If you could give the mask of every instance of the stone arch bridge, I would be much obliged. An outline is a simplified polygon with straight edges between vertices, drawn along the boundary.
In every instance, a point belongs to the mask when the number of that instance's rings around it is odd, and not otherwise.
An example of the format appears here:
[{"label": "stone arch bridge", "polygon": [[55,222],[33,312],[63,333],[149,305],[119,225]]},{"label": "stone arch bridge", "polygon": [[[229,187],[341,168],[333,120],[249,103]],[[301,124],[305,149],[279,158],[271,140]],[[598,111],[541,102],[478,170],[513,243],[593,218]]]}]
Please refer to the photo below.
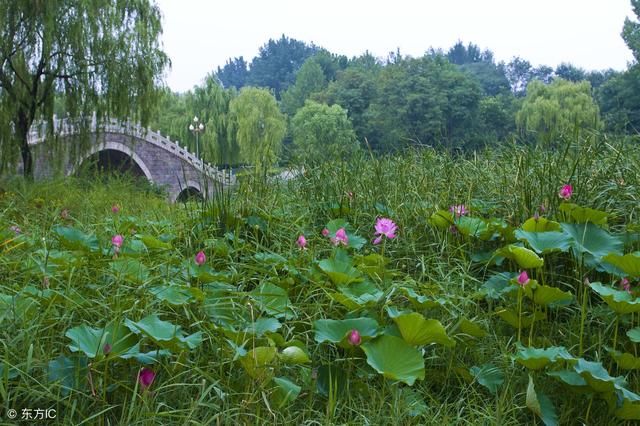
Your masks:
[{"label": "stone arch bridge", "polygon": [[107,159],[125,164],[129,170],[166,190],[171,201],[175,201],[186,195],[211,196],[218,185],[230,186],[235,184],[235,177],[230,171],[220,170],[216,167],[203,162],[178,143],[151,130],[112,119],[98,126],[93,118],[87,133],[89,141],[81,144],[78,140],[80,134],[77,126],[70,125],[66,120],[54,120],[53,133],[61,143],[47,143],[47,129],[45,124],[34,125],[27,140],[31,146],[34,160],[34,179],[49,178],[61,173],[71,175],[88,159],[97,157],[98,163]]}]

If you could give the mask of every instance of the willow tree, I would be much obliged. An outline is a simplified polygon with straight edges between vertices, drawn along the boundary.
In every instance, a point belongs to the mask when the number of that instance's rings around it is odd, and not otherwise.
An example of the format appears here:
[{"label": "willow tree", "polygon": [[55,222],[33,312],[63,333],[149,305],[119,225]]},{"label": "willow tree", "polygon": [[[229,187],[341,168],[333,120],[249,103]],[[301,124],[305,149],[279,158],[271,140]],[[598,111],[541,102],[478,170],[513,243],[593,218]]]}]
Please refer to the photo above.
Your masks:
[{"label": "willow tree", "polygon": [[279,108],[275,98],[268,90],[251,87],[244,87],[239,94],[230,104],[230,112],[234,119],[236,131],[236,138],[240,151],[240,155],[243,160],[255,166],[256,176],[265,177],[268,170],[277,160],[282,147],[282,141],[286,131],[286,120]]},{"label": "willow tree", "polygon": [[0,115],[5,123],[9,122],[10,131],[1,132],[1,150],[5,159],[8,153],[20,150],[25,177],[33,174],[32,154],[27,140],[30,127],[37,120],[53,121],[54,99],[64,98],[65,109],[70,118],[88,116],[95,112],[99,119],[106,116],[128,118],[146,123],[157,95],[157,87],[163,72],[169,61],[161,49],[158,38],[162,31],[160,9],[148,0],[0,0]]},{"label": "willow tree", "polygon": [[599,130],[601,126],[599,109],[592,96],[590,83],[586,81],[576,83],[561,79],[556,79],[550,84],[546,84],[536,79],[527,86],[527,94],[519,111],[516,116],[516,122],[520,130],[524,133],[532,133],[543,141],[548,142],[557,137],[566,137],[583,130]]}]

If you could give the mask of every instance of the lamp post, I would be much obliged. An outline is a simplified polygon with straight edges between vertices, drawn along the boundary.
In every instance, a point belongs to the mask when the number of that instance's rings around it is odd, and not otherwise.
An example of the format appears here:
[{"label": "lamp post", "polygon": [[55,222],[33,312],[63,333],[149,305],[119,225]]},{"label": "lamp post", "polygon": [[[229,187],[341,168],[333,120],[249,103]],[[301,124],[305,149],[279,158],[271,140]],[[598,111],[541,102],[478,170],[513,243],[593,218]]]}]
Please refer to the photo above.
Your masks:
[{"label": "lamp post", "polygon": [[200,124],[197,116],[193,118],[193,123],[189,125],[189,130],[193,133],[194,133],[196,140],[196,156],[199,160],[200,159],[199,152],[199,133],[200,133],[204,130],[204,126],[201,122]]}]

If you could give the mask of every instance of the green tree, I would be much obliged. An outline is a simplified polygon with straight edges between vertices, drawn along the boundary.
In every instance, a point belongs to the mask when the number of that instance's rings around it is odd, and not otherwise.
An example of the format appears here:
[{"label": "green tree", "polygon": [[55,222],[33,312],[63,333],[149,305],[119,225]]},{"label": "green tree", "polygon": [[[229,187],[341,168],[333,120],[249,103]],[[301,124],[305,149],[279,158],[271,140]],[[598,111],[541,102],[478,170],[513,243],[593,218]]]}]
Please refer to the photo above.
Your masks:
[{"label": "green tree", "polygon": [[288,88],[282,95],[282,108],[284,112],[290,116],[293,116],[299,108],[303,106],[305,101],[314,93],[322,91],[327,85],[327,82],[321,66],[311,56],[301,67],[296,76],[295,84]]},{"label": "green tree", "polygon": [[11,121],[13,130],[9,136],[5,130],[2,140],[2,152],[21,150],[24,176],[31,176],[33,171],[32,153],[27,141],[29,129],[34,121],[41,118],[52,122],[55,95],[64,95],[65,110],[71,117],[90,116],[94,110],[99,118],[106,115],[139,120],[144,124],[148,121],[158,93],[157,87],[164,69],[169,62],[167,56],[161,51],[158,37],[161,32],[161,15],[157,6],[147,0],[110,2],[105,0],[68,0],[46,1],[16,0],[3,2],[0,15],[0,116]]},{"label": "green tree", "polygon": [[571,134],[577,129],[599,129],[601,125],[599,109],[592,96],[590,83],[586,81],[576,83],[561,79],[556,79],[550,84],[545,84],[537,80],[532,81],[527,88],[527,94],[519,111],[516,116],[516,121],[519,129],[526,133],[530,133],[545,140],[549,140]]},{"label": "green tree", "polygon": [[466,73],[459,70],[443,56],[432,56],[415,59],[404,59],[396,64],[388,65],[380,72],[376,81],[376,97],[369,109],[373,130],[371,134],[371,144],[378,150],[389,150],[408,144],[442,144],[452,147],[465,145],[475,137],[473,131],[481,94],[481,90],[477,82]]},{"label": "green tree", "polygon": [[573,82],[577,82],[588,79],[587,78],[586,72],[582,69],[575,66],[569,63],[562,63],[556,67],[555,73],[556,77]]},{"label": "green tree", "polygon": [[246,85],[249,75],[248,65],[242,56],[233,59],[229,59],[226,63],[224,67],[218,67],[215,74],[225,88],[235,87],[236,89],[240,89]]},{"label": "green tree", "polygon": [[[640,62],[640,23],[636,21],[626,18],[624,24],[621,36],[633,54],[636,62]],[[640,0],[631,0],[631,5],[636,18],[640,18]]]},{"label": "green tree", "polygon": [[363,140],[366,137],[371,137],[371,129],[369,113],[369,106],[376,97],[376,82],[378,73],[382,70],[382,66],[370,55],[364,55],[353,60],[346,69],[337,73],[335,81],[331,82],[322,95],[313,97],[329,104],[337,104],[346,110],[359,140]]},{"label": "green tree", "polygon": [[286,118],[280,111],[276,99],[268,90],[254,87],[244,87],[240,92],[238,96],[231,101],[229,109],[234,121],[236,136],[240,151],[241,158],[248,163],[254,165],[257,176],[266,177],[267,170],[276,162],[282,147],[282,141],[286,131]]},{"label": "green tree", "polygon": [[606,123],[608,130],[618,132],[637,133],[640,129],[640,65],[634,65],[624,72],[614,75],[599,87],[596,93],[603,117]]},{"label": "green tree", "polygon": [[354,153],[358,148],[354,130],[345,110],[338,105],[329,106],[308,100],[303,107],[296,113],[291,122],[294,144],[299,158],[306,162],[326,161],[339,158],[343,159]]},{"label": "green tree", "polygon": [[279,100],[281,93],[294,83],[296,72],[308,58],[317,52],[318,48],[313,45],[309,46],[303,42],[283,36],[277,40],[271,39],[259,49],[259,55],[252,60],[250,67],[247,83],[253,86],[265,87],[272,89]]}]

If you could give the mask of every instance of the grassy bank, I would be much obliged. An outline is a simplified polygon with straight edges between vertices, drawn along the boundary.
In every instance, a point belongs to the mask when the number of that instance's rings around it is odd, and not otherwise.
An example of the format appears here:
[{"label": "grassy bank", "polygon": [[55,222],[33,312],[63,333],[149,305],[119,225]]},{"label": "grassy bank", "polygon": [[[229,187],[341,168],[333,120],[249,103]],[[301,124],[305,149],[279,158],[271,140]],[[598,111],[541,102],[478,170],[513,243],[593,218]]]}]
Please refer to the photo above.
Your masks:
[{"label": "grassy bank", "polygon": [[[57,418],[73,424],[514,424],[541,422],[616,424],[640,415],[637,340],[640,319],[636,292],[640,273],[639,239],[640,149],[624,141],[584,140],[553,152],[514,145],[459,158],[427,149],[384,158],[361,157],[305,169],[304,175],[294,180],[261,184],[247,180],[232,193],[208,202],[169,205],[152,188],[115,178],[106,183],[83,179],[27,184],[19,180],[3,181],[0,201],[0,392],[4,409],[56,408]],[[377,218],[391,218],[398,226],[394,236],[373,244]],[[348,244],[335,246],[330,239],[344,228]],[[560,198],[557,191],[567,183],[574,189],[569,200]],[[449,207],[462,205],[469,212],[457,216]],[[301,234],[307,239],[304,250],[295,242]],[[121,245],[112,243],[115,235],[123,236]],[[631,286],[619,287],[625,277]],[[349,338],[356,329],[360,339]]]}]

